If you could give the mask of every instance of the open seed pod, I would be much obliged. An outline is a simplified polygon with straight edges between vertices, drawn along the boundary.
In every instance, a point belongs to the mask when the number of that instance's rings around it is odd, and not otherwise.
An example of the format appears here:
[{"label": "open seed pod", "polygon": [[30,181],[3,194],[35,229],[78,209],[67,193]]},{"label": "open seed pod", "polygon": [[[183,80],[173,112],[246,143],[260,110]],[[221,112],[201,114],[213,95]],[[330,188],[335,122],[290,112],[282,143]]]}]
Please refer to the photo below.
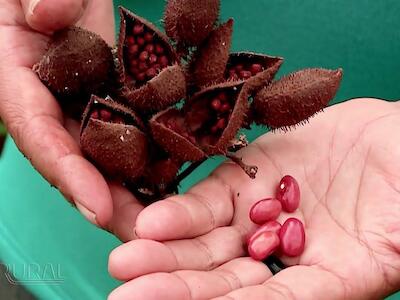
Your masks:
[{"label": "open seed pod", "polygon": [[185,74],[180,66],[175,52],[168,40],[167,36],[157,29],[153,24],[142,18],[121,7],[120,9],[121,21],[117,53],[118,63],[118,70],[121,82],[123,86],[122,91],[123,102],[124,101],[136,110],[144,113],[157,111],[165,108],[179,101],[185,96],[186,90]]},{"label": "open seed pod", "polygon": [[218,18],[220,6],[220,0],[208,0],[204,1],[194,0],[169,0],[166,6],[164,20],[165,29],[168,36],[179,44],[190,46],[199,46],[207,37],[213,29],[214,25]]},{"label": "open seed pod", "polygon": [[212,31],[208,37],[195,53],[190,62],[188,67],[189,77],[189,85],[198,88],[205,87],[224,81],[224,75],[229,56],[233,27],[233,19],[229,19],[228,21]]},{"label": "open seed pod", "polygon": [[79,119],[90,98],[91,94],[102,94],[109,88],[114,68],[112,50],[103,39],[98,35],[94,33],[78,27],[70,27],[55,33],[49,43],[47,51],[39,62],[34,65],[33,69],[38,75],[41,80],[50,90],[63,105],[63,108],[67,108],[69,114]]},{"label": "open seed pod", "polygon": [[281,128],[285,130],[292,126],[305,121],[324,108],[335,95],[339,87],[342,76],[342,69],[335,70],[319,69],[315,68],[313,69],[305,69],[288,75],[268,85],[259,91],[256,95],[253,102],[253,107],[254,119],[256,123],[266,125],[272,129]]},{"label": "open seed pod", "polygon": [[262,54],[247,52],[239,52],[235,53],[231,53],[229,57],[225,74],[225,80],[246,80],[247,87],[252,91],[256,91],[265,86],[272,81],[275,75],[278,71],[283,62],[283,58],[270,56]]},{"label": "open seed pod", "polygon": [[143,124],[133,111],[115,102],[110,98],[102,99],[96,96],[92,96],[91,100],[86,108],[82,122],[80,142],[83,153],[101,170],[110,177],[124,181],[131,181],[137,178],[143,174],[148,160],[148,140],[142,130]]}]

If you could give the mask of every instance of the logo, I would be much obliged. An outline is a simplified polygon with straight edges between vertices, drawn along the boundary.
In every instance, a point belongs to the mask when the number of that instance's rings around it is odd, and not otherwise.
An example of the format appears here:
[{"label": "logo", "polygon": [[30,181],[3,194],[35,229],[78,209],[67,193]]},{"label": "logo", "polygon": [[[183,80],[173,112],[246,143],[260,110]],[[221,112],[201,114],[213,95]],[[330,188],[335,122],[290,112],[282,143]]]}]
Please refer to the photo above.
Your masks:
[{"label": "logo", "polygon": [[32,263],[18,265],[14,264],[0,264],[0,266],[4,266],[4,275],[8,282],[13,285],[38,285],[42,284],[49,285],[58,285],[64,283],[64,278],[62,274],[62,269],[60,264],[46,263],[44,264]]}]

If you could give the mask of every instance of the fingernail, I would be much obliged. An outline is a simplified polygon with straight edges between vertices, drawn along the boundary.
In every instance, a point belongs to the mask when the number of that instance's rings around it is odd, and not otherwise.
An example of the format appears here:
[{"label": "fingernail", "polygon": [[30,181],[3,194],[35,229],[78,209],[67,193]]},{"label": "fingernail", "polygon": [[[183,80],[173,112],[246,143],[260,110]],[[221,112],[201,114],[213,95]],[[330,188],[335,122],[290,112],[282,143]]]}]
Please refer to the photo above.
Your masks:
[{"label": "fingernail", "polygon": [[34,11],[37,6],[41,0],[32,0],[33,1],[30,1],[29,8],[29,12],[32,16],[34,13]]},{"label": "fingernail", "polygon": [[96,215],[91,211],[84,206],[78,202],[75,202],[77,208],[86,218],[87,219],[93,224],[99,227],[99,225],[96,220]]}]

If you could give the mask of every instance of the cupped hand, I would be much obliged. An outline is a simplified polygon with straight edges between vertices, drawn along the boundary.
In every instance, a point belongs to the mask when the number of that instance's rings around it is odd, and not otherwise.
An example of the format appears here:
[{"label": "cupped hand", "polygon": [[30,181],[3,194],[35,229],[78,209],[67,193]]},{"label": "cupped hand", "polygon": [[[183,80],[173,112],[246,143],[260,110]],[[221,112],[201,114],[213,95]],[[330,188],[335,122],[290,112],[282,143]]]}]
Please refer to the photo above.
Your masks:
[{"label": "cupped hand", "polygon": [[[254,300],[261,299],[380,299],[400,288],[400,104],[371,99],[357,99],[333,106],[311,119],[309,124],[287,133],[269,133],[257,140],[241,153],[246,163],[259,165],[257,179],[251,180],[235,165],[228,162],[216,170],[209,178],[192,188],[187,194],[170,198],[147,207],[138,215],[136,232],[140,239],[124,244],[110,254],[109,271],[115,277],[126,282],[109,296],[109,300],[194,299]],[[263,263],[254,261],[245,254],[246,237],[254,226],[247,217],[251,205],[260,199],[273,196],[280,178],[288,173],[298,179],[301,189],[301,207],[293,214],[282,214],[279,219],[280,223],[292,215],[302,220],[306,229],[306,249],[298,258],[279,257],[289,267],[273,276]]]},{"label": "cupped hand", "polygon": [[35,167],[51,184],[55,186],[93,223],[114,232],[122,239],[127,240],[134,238],[133,230],[137,213],[143,208],[124,188],[114,183],[107,183],[98,170],[83,157],[80,151],[78,141],[79,123],[64,117],[57,102],[31,69],[44,53],[49,38],[54,31],[76,23],[81,26],[98,33],[111,45],[114,43],[114,24],[113,5],[111,0],[0,0],[0,115],[19,148]]}]

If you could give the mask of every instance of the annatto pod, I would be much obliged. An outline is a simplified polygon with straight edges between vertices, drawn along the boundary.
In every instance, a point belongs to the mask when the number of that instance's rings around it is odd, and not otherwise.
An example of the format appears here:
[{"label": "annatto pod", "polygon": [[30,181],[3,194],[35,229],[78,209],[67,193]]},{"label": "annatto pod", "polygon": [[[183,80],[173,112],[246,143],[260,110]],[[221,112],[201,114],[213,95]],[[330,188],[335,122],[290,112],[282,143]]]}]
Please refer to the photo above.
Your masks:
[{"label": "annatto pod", "polygon": [[49,43],[47,51],[38,63],[34,65],[33,69],[38,75],[41,80],[57,98],[70,115],[81,119],[81,114],[89,101],[91,94],[103,94],[109,86],[112,76],[114,68],[113,57],[111,49],[103,39],[98,35],[94,33],[78,27],[70,27],[55,33]]},{"label": "annatto pod", "polygon": [[219,14],[220,0],[168,0],[165,11],[164,22],[165,29],[168,36],[179,44],[183,44],[189,46],[198,46],[205,40],[212,30]]},{"label": "annatto pod", "polygon": [[246,84],[252,92],[257,91],[271,82],[278,71],[283,62],[283,58],[279,57],[269,56],[267,55],[249,52],[239,52],[235,53],[231,53],[229,57],[225,74],[225,80],[246,80]]},{"label": "annatto pod", "polygon": [[227,62],[229,58],[229,53],[231,42],[233,27],[233,19],[228,20],[228,21],[212,31],[209,36],[199,48],[189,64],[189,85],[198,88],[209,86],[223,81]]},{"label": "annatto pod", "polygon": [[339,87],[342,76],[342,69],[332,70],[313,68],[315,69],[306,69],[293,73],[274,82],[261,89],[256,95],[253,102],[253,111],[255,123],[266,125],[272,129],[281,128],[286,129],[291,126],[295,125],[304,121],[323,109],[335,95]]},{"label": "annatto pod", "polygon": [[115,102],[110,98],[103,99],[93,95],[86,109],[82,122],[80,142],[82,151],[95,165],[109,176],[124,181],[131,181],[137,178],[143,174],[148,160],[148,141],[145,134],[141,131],[143,124],[133,111]]},{"label": "annatto pod", "polygon": [[180,66],[175,52],[168,40],[167,36],[157,29],[153,24],[123,8],[120,8],[121,22],[117,53],[117,58],[118,64],[117,68],[122,86],[122,101],[126,102],[129,106],[142,113],[158,111],[166,108],[182,99],[186,93],[186,85],[185,74],[183,70]]}]

